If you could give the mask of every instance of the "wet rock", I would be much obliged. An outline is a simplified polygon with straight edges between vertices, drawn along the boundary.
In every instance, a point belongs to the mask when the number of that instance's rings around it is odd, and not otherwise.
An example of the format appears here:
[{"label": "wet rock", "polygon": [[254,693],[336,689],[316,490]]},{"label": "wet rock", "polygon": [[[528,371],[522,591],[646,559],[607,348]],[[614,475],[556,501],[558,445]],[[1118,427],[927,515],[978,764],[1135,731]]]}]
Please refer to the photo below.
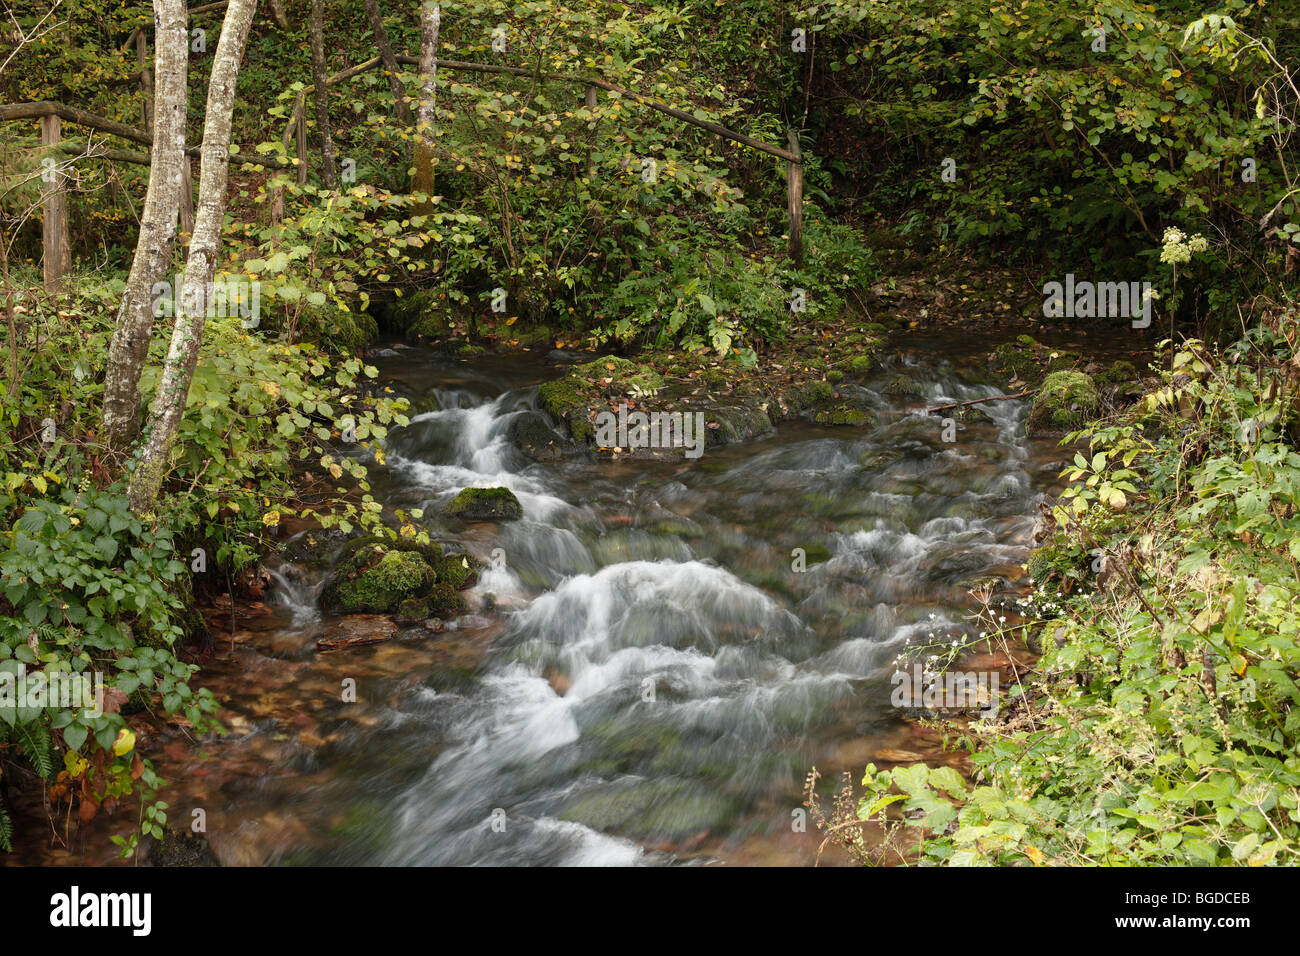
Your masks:
[{"label": "wet rock", "polygon": [[211,847],[206,836],[202,834],[194,833],[187,829],[167,827],[161,841],[152,840],[147,855],[148,863],[153,866],[170,867],[216,867],[222,865]]},{"label": "wet rock", "polygon": [[875,426],[876,418],[869,412],[859,409],[842,408],[818,412],[813,419],[818,424],[843,426],[862,427]]},{"label": "wet rock", "polygon": [[563,458],[573,447],[551,427],[545,415],[537,412],[523,412],[512,419],[508,427],[507,436],[508,441],[528,457],[540,461],[551,461]]},{"label": "wet rock", "polygon": [[383,615],[352,615],[343,619],[316,642],[319,651],[335,651],[385,642],[393,638],[397,632],[397,627],[391,619]]},{"label": "wet rock", "polygon": [[523,508],[517,497],[508,488],[499,487],[495,488],[466,488],[459,492],[443,510],[444,515],[470,521],[498,521],[517,520],[523,518]]}]

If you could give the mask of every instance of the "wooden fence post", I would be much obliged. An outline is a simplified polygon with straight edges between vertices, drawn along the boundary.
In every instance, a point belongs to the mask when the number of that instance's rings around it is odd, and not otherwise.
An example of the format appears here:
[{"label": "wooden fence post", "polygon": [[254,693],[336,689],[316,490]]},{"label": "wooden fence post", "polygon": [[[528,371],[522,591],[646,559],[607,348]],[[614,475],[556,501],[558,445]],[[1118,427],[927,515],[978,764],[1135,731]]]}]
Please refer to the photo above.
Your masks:
[{"label": "wooden fence post", "polygon": [[153,80],[151,71],[147,67],[147,41],[143,30],[138,30],[136,34],[136,56],[140,74],[140,81],[142,96],[142,125],[146,134],[152,135],[153,129]]},{"label": "wooden fence post", "polygon": [[[66,198],[62,186],[62,174],[56,166],[53,172],[53,178],[44,189],[42,226],[43,248],[44,286],[46,292],[52,294],[61,290],[64,277],[70,268],[71,260]],[[57,115],[42,116],[42,145],[45,149],[43,159],[53,159],[58,164],[57,154],[61,136],[61,121]]]},{"label": "wooden fence post", "polygon": [[789,253],[797,268],[802,267],[803,257],[802,231],[803,225],[803,182],[802,157],[797,134],[792,130],[788,130],[789,150],[799,161],[787,161],[787,198],[789,225]]}]

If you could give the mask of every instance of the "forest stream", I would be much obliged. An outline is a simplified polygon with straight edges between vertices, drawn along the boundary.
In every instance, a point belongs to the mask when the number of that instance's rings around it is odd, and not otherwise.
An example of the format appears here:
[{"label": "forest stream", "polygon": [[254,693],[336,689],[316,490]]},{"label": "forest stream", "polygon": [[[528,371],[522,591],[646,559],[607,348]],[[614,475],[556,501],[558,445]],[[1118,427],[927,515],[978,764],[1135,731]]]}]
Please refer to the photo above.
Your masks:
[{"label": "forest stream", "polygon": [[[163,749],[158,770],[176,786],[172,817],[187,820],[201,807],[215,857],[225,864],[455,864],[810,863],[820,838],[798,824],[804,779],[814,765],[828,778],[876,759],[948,761],[937,740],[889,703],[894,661],[909,644],[973,638],[971,587],[1010,584],[1022,575],[1039,500],[1056,479],[1063,455],[1052,440],[1025,439],[1025,400],[984,403],[949,443],[926,406],[1005,394],[981,354],[956,355],[935,339],[896,344],[896,357],[865,382],[880,418],[874,427],[844,428],[785,421],[769,439],[711,448],[699,460],[598,462],[585,455],[532,461],[512,443],[513,421],[537,414],[536,385],[562,371],[565,355],[454,358],[416,347],[379,350],[380,383],[437,404],[388,437],[387,469],[373,468],[375,497],[387,506],[436,512],[462,487],[509,487],[524,505],[523,520],[499,523],[442,521],[436,539],[472,553],[487,566],[466,596],[471,609],[436,633],[414,626],[379,644],[322,654],[316,640],[339,625],[317,608],[331,555],[275,568],[264,615],[240,620],[233,643],[222,633],[201,681],[225,701],[228,735],[193,744],[177,735]],[[904,399],[885,392],[901,372],[914,386]],[[347,679],[356,681],[356,702],[342,700]]]}]

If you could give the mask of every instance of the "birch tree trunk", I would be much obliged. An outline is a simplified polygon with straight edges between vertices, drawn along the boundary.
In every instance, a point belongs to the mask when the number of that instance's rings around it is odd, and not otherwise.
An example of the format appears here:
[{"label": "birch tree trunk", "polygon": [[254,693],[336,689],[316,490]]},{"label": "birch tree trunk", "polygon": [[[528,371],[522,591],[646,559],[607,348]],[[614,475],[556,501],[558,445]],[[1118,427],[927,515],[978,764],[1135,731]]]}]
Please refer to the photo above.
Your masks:
[{"label": "birch tree trunk", "polygon": [[184,0],[154,0],[155,24],[155,48],[153,142],[148,185],[135,252],[108,353],[103,404],[103,424],[106,439],[112,447],[123,449],[137,436],[139,424],[139,378],[146,359],[153,322],[153,286],[162,280],[171,261],[175,242],[185,148],[188,51],[187,14]]},{"label": "birch tree trunk", "polygon": [[309,27],[309,32],[317,126],[321,137],[322,161],[322,181],[328,189],[338,189],[338,176],[328,108],[328,77],[323,40],[323,0],[312,0]]},{"label": "birch tree trunk", "polygon": [[381,58],[396,105],[399,121],[405,126],[410,126],[412,116],[405,99],[405,92],[398,74],[398,65],[382,19],[377,0],[365,0],[365,5]]},{"label": "birch tree trunk", "polygon": [[204,118],[198,206],[181,291],[176,304],[174,326],[169,350],[151,411],[140,460],[129,481],[128,494],[132,510],[141,515],[151,509],[165,477],[200,351],[211,285],[219,252],[225,210],[232,112],[238,75],[257,0],[230,0],[214,57]]},{"label": "birch tree trunk", "polygon": [[421,87],[414,152],[414,170],[412,182],[412,192],[425,194],[427,199],[414,205],[415,213],[427,214],[433,211],[434,179],[434,133],[436,125],[436,102],[437,60],[440,26],[440,5],[432,0],[424,0],[421,7],[421,51],[419,68]]}]

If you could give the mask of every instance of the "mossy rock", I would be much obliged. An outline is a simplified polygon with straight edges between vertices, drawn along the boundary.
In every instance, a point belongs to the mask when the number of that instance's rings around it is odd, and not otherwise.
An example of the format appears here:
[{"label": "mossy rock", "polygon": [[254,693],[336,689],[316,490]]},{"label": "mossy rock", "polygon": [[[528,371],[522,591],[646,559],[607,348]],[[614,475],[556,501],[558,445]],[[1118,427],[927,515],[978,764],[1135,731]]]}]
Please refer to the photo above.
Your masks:
[{"label": "mossy rock", "polygon": [[[594,440],[594,430],[588,418],[588,409],[597,404],[601,396],[625,396],[634,391],[653,392],[665,386],[665,379],[653,370],[623,358],[610,356],[574,367],[562,378],[543,383],[539,387],[538,395],[541,406],[557,420],[567,425],[571,435],[576,441],[586,444]],[[602,384],[604,379],[610,379],[609,384]]]},{"label": "mossy rock", "polygon": [[800,412],[808,410],[817,405],[828,402],[833,398],[834,392],[833,386],[828,381],[811,381],[792,388],[784,396],[786,403],[793,412]]},{"label": "mossy rock", "polygon": [[1123,360],[1117,360],[1108,368],[1094,376],[1094,381],[1099,385],[1118,385],[1138,382],[1138,373],[1136,368],[1131,362]]},{"label": "mossy rock", "polygon": [[896,398],[920,398],[924,396],[924,386],[911,375],[899,373],[892,376],[883,384],[882,388],[883,394]]},{"label": "mossy rock", "polygon": [[859,409],[853,409],[841,407],[833,410],[818,412],[814,419],[816,423],[826,425],[862,427],[875,424],[875,419],[869,412]]},{"label": "mossy rock", "polygon": [[508,488],[498,487],[494,488],[466,488],[461,490],[443,510],[444,515],[471,521],[496,521],[517,520],[523,518],[523,508],[517,497]]},{"label": "mossy rock", "polygon": [[999,367],[1004,371],[1032,385],[1039,383],[1043,379],[1044,371],[1038,359],[1039,344],[1029,335],[1020,335],[1013,341],[1004,343],[995,350]]},{"label": "mossy rock", "polygon": [[538,395],[541,405],[558,420],[564,420],[569,413],[586,402],[588,393],[587,384],[567,375],[563,378],[543,383],[539,387]]},{"label": "mossy rock", "polygon": [[1060,371],[1048,374],[1034,399],[1028,416],[1028,430],[1031,435],[1072,430],[1083,426],[1099,409],[1099,398],[1092,378],[1084,373],[1076,371]]},{"label": "mossy rock", "polygon": [[717,428],[705,427],[705,447],[746,441],[772,434],[775,429],[767,410],[757,405],[741,404],[733,406],[714,408],[706,411],[706,419],[717,423]]},{"label": "mossy rock", "polygon": [[396,610],[405,600],[427,594],[437,580],[436,571],[416,552],[389,550],[375,563],[368,565],[374,554],[368,549],[356,552],[347,562],[348,570],[333,578],[322,593],[322,605],[328,609],[337,609],[347,613],[387,613]]},{"label": "mossy rock", "polygon": [[831,370],[826,373],[826,378],[827,382],[833,384],[841,382],[844,377],[844,372],[837,370]]},{"label": "mossy rock", "polygon": [[869,372],[874,364],[874,359],[868,355],[856,355],[848,362],[850,371],[860,374],[865,374]]},{"label": "mossy rock", "polygon": [[402,538],[391,540],[370,536],[350,541],[321,595],[321,606],[331,613],[393,613],[401,619],[422,619],[432,615],[463,610],[466,604],[457,592],[475,584],[480,566],[471,556],[461,553],[445,554],[437,543],[426,544]]}]

